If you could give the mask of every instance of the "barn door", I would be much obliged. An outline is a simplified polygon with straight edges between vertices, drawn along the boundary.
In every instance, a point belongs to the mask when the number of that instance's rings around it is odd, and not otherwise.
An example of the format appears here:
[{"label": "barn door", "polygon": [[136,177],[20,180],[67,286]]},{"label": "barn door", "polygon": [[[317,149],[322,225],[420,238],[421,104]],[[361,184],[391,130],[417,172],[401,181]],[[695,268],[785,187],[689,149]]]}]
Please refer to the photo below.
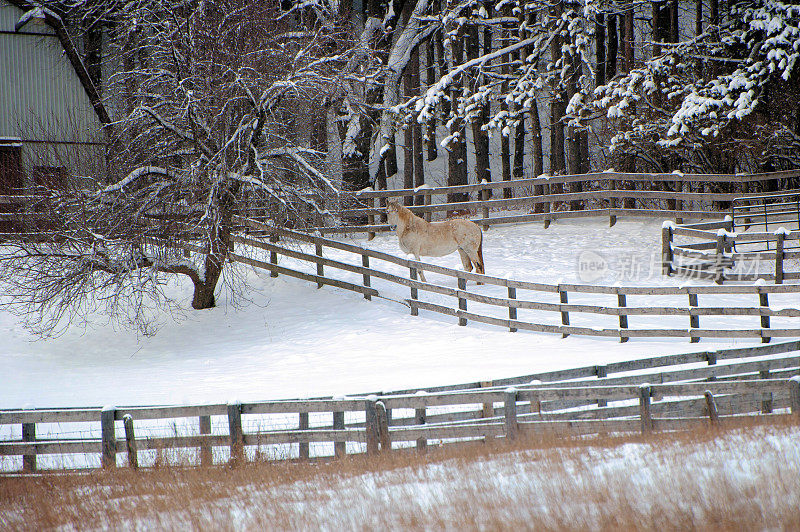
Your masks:
[{"label": "barn door", "polygon": [[21,145],[0,144],[0,233],[9,233],[22,231],[23,225],[22,220],[13,220],[11,215],[21,211],[23,205],[21,201],[15,201],[13,197],[23,194],[23,176],[21,160]]}]

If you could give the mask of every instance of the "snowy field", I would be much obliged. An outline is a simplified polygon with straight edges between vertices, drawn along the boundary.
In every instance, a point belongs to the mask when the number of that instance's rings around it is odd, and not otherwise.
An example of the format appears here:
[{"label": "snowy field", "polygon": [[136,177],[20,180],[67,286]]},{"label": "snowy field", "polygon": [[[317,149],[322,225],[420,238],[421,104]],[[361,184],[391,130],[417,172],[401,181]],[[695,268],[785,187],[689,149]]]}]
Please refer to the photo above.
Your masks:
[{"label": "snowy field", "polygon": [[[98,321],[85,329],[72,329],[56,339],[35,340],[12,314],[0,312],[0,364],[5,378],[0,389],[0,408],[167,404],[260,400],[296,397],[349,394],[492,379],[663,354],[758,344],[758,340],[704,340],[692,345],[685,339],[634,339],[622,345],[615,340],[509,331],[475,323],[459,328],[451,318],[422,311],[420,317],[410,317],[408,308],[392,300],[376,298],[370,303],[357,294],[327,286],[318,290],[313,284],[283,276],[271,279],[265,271],[246,271],[252,286],[236,308],[223,296],[217,309],[161,315],[158,335],[149,338]],[[607,275],[593,282],[632,285],[682,284],[686,279],[661,277],[659,267],[661,221],[624,219],[609,229],[605,217],[588,220],[558,221],[545,230],[541,224],[495,227],[486,232],[484,250],[487,274],[543,282],[581,282],[577,264],[583,253],[600,254],[608,263]],[[366,247],[399,254],[395,235],[386,233],[369,242],[357,239]],[[373,280],[373,285],[394,300],[409,297],[403,288]],[[461,268],[458,254],[432,260],[437,264]],[[169,288],[188,302],[188,285],[175,285]],[[451,279],[429,273],[429,282],[453,283]],[[799,327],[798,318],[783,318],[783,325]],[[473,287],[491,293],[501,287]],[[749,327],[756,327],[756,317],[748,317]],[[297,266],[287,259],[282,265]],[[713,324],[705,317],[702,326]]]},{"label": "snowy field", "polygon": [[800,525],[800,482],[800,447],[796,444],[800,431],[797,426],[779,425],[726,431],[716,434],[658,436],[644,440],[575,442],[516,449],[490,446],[471,447],[442,457],[439,452],[404,456],[393,453],[394,461],[338,461],[327,464],[256,463],[247,468],[159,469],[132,475],[127,473],[13,478],[5,479],[5,505],[0,513],[0,530],[325,530],[596,530],[600,531],[727,530],[797,530]]}]

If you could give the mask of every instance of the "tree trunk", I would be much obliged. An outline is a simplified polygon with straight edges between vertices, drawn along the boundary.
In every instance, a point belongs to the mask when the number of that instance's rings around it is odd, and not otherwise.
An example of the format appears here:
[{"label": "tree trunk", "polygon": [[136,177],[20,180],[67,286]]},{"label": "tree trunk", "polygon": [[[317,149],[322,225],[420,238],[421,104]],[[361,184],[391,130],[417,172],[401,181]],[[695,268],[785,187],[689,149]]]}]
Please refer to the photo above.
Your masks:
[{"label": "tree trunk", "polygon": [[216,306],[215,297],[216,279],[214,283],[197,281],[194,282],[194,289],[192,303],[192,308],[196,310],[208,309]]},{"label": "tree trunk", "polygon": [[99,24],[93,27],[85,30],[84,37],[84,61],[86,65],[87,73],[97,89],[98,93],[102,92],[102,72],[101,68],[102,48],[102,31],[100,31]]},{"label": "tree trunk", "polygon": [[[518,123],[515,129],[515,141],[514,152],[513,175],[514,179],[520,179],[524,178],[525,158],[525,121],[527,113],[520,104],[514,104]],[[526,27],[525,20],[525,13],[521,11],[518,15],[519,21],[517,38],[520,40],[526,39],[528,35],[524,28]],[[529,52],[528,48],[519,51],[514,54],[516,60],[523,65]],[[513,189],[506,189],[507,194],[503,196],[509,198],[513,197]]]},{"label": "tree trunk", "polygon": [[311,139],[311,145],[312,149],[325,153],[328,153],[328,120],[328,106],[317,108],[313,113]]},{"label": "tree trunk", "polygon": [[679,5],[678,0],[670,0],[670,25],[669,42],[673,43],[677,43],[680,39],[679,16]]},{"label": "tree trunk", "polygon": [[695,25],[695,36],[699,36],[703,31],[703,0],[696,0]]},{"label": "tree trunk", "polygon": [[[414,180],[413,125],[409,124],[403,131],[403,149],[404,161],[403,184],[404,189],[414,189]],[[403,82],[403,93],[406,101],[415,95],[415,83],[418,89],[419,81],[414,79],[415,73],[418,79],[419,62],[417,53],[416,57],[416,72],[413,64],[414,59],[410,58],[402,74]],[[415,4],[412,2],[406,2],[403,6],[401,16],[404,27],[408,25]],[[402,203],[406,206],[413,205],[414,200],[413,196],[405,196]],[[417,49],[413,49],[412,55],[417,52]]]},{"label": "tree trunk", "polygon": [[[435,35],[430,38],[426,44],[426,69],[427,77],[426,82],[429,87],[436,82],[436,42],[440,41],[441,37],[437,38]],[[427,147],[427,161],[434,161],[438,156],[438,150],[436,138],[436,120],[433,116],[425,125],[426,132],[425,135],[425,143]]]},{"label": "tree trunk", "polygon": [[[581,131],[576,126],[570,125],[568,129],[569,174],[582,174],[583,163],[582,165]],[[578,92],[579,79],[582,72],[582,63],[579,57],[575,54],[569,53],[567,56],[569,64],[569,76],[567,96],[567,101],[571,100],[574,95]],[[570,192],[574,194],[579,194],[583,192],[583,184],[580,180],[570,184]],[[579,199],[574,199],[570,201],[570,210],[576,211],[583,209],[583,200]],[[578,17],[578,13],[571,7],[569,16],[572,21]]]},{"label": "tree trunk", "polygon": [[[403,188],[408,189],[414,188],[414,165],[413,142],[413,125],[409,124],[404,130],[404,142],[403,149],[404,159]],[[409,66],[408,65],[403,76],[403,83],[404,97],[407,99],[413,95],[413,90],[412,86],[413,82]],[[413,196],[405,196],[403,200],[404,205],[408,206],[413,204]]]},{"label": "tree trunk", "polygon": [[609,14],[606,20],[607,22],[607,32],[608,42],[606,66],[604,79],[607,81],[613,79],[616,74],[617,70],[618,38],[617,19],[616,14]]},{"label": "tree trunk", "polygon": [[382,184],[378,187],[385,190],[387,186],[386,184],[387,180],[397,174],[398,170],[395,135],[393,133],[390,139],[383,139],[388,143],[388,148],[384,155],[383,174]]},{"label": "tree trunk", "polygon": [[596,54],[595,83],[597,87],[605,84],[606,80],[606,38],[605,13],[598,13],[595,17],[595,34]]},{"label": "tree trunk", "polygon": [[[372,128],[371,121],[361,117],[356,117],[352,119],[359,120],[360,125],[359,134],[355,139],[355,152],[342,153],[342,176],[344,188],[350,190],[360,190],[370,186],[370,177],[368,160],[370,139],[372,135]],[[347,125],[339,120],[339,133],[341,142],[346,140]]]},{"label": "tree trunk", "polygon": [[[710,30],[712,34],[712,40],[717,41],[719,40],[719,25],[720,21],[719,16],[719,5],[718,0],[710,0],[709,5],[709,20]],[[715,78],[717,74],[717,63],[711,59],[709,62],[708,76],[711,78]]]},{"label": "tree trunk", "polygon": [[634,62],[635,58],[634,55],[635,44],[634,23],[634,12],[633,8],[631,8],[624,13],[624,25],[625,31],[624,46],[625,64],[626,72],[630,72],[634,67]]},{"label": "tree trunk", "polygon": [[[539,177],[544,173],[543,164],[543,154],[542,137],[540,117],[538,107],[538,100],[534,97],[530,111],[531,119],[531,133],[533,145],[533,177]],[[545,190],[543,185],[534,185],[534,195],[539,196],[544,195]],[[536,203],[534,206],[534,212],[539,213],[544,211],[544,203]]]},{"label": "tree trunk", "polygon": [[[511,166],[510,143],[509,136],[501,133],[501,168],[502,174],[501,179],[508,182],[511,178]],[[500,106],[502,111],[508,111],[509,107],[504,96],[508,91],[508,82],[505,78],[510,72],[509,61],[510,63],[510,54],[503,54],[500,59],[502,64],[501,71],[504,77],[501,86],[501,98]],[[508,23],[504,23],[502,34],[507,43],[512,31]],[[503,189],[503,197],[508,199],[511,195],[511,189]],[[503,16],[511,16],[510,7],[506,6],[503,11]]]},{"label": "tree trunk", "polygon": [[[566,173],[566,165],[564,149],[564,127],[562,121],[566,108],[564,88],[561,82],[557,80],[552,88],[552,92],[550,108],[550,166],[549,173],[554,176]],[[560,35],[553,38],[551,46],[551,59],[554,63],[562,57],[562,39]],[[563,2],[559,1],[551,6],[551,12],[553,19],[559,21],[563,11]],[[552,193],[558,194],[563,192],[563,184],[554,184],[551,189]]]},{"label": "tree trunk", "polygon": [[[417,188],[424,185],[424,178],[422,130],[421,124],[415,119],[411,125],[412,157],[414,169],[413,176],[413,187]],[[415,48],[411,56],[410,62],[408,67],[411,86],[411,95],[419,95],[421,90],[420,71],[419,48]],[[417,196],[416,201],[421,204],[423,200],[422,196]]]},{"label": "tree trunk", "polygon": [[205,258],[205,270],[203,275],[193,279],[194,291],[192,305],[194,309],[205,309],[214,307],[216,303],[214,294],[217,283],[223,271],[223,268],[229,252],[233,251],[234,245],[230,230],[233,224],[232,218],[236,205],[236,196],[240,189],[239,183],[234,183],[218,192],[219,218],[216,226],[212,228],[208,253]]},{"label": "tree trunk", "polygon": [[[624,39],[625,71],[630,72],[634,67],[634,50],[635,45],[634,22],[634,11],[632,7],[624,13]],[[635,156],[631,154],[623,156],[624,162],[623,161],[624,170],[628,172],[635,172],[636,168],[635,161]],[[625,198],[623,204],[624,208],[632,209],[635,208],[636,202],[634,198]],[[624,184],[624,188],[628,190],[635,190],[635,182],[630,181]],[[631,104],[630,111],[631,116],[635,113],[635,106]]]},{"label": "tree trunk", "polygon": [[[404,158],[403,188],[406,189],[414,189],[414,165],[413,142],[413,126],[409,125],[404,131],[404,144],[403,148]],[[405,196],[403,199],[403,204],[407,206],[413,205],[413,196]]]},{"label": "tree trunk", "polygon": [[[454,84],[450,93],[451,102],[450,106],[449,129],[451,139],[448,149],[448,177],[447,182],[448,186],[468,185],[466,169],[467,164],[466,152],[465,124],[463,119],[457,116],[457,101],[461,90],[458,84]],[[460,35],[451,41],[450,51],[451,55],[447,66],[450,71],[463,62],[463,41]],[[448,203],[453,203],[467,201],[469,197],[464,193],[448,193],[447,198]],[[453,8],[455,0],[450,0],[448,5]]]},{"label": "tree trunk", "polygon": [[[478,117],[472,119],[471,124],[472,134],[475,153],[476,182],[491,182],[491,176],[488,132],[482,128],[488,123],[488,110],[486,105],[482,105]],[[477,58],[479,54],[480,43],[479,40],[479,31],[477,25],[472,25],[469,30],[469,36],[467,50],[467,55],[469,60]],[[474,82],[477,84],[481,82],[483,78],[479,78]]]}]

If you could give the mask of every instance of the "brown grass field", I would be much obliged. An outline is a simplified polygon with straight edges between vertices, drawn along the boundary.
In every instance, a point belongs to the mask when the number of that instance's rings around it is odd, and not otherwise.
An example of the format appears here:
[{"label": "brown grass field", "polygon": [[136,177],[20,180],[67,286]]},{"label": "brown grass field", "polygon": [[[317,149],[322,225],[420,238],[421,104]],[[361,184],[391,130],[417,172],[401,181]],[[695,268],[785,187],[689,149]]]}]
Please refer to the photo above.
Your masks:
[{"label": "brown grass field", "polygon": [[681,530],[800,530],[800,425],[787,421],[766,425],[753,421],[737,428],[636,437],[555,438],[551,437],[522,438],[512,444],[503,441],[429,448],[428,453],[394,452],[373,457],[353,456],[340,460],[308,463],[255,461],[237,467],[174,465],[134,471],[129,469],[0,477],[0,530],[556,530],[644,531]]}]

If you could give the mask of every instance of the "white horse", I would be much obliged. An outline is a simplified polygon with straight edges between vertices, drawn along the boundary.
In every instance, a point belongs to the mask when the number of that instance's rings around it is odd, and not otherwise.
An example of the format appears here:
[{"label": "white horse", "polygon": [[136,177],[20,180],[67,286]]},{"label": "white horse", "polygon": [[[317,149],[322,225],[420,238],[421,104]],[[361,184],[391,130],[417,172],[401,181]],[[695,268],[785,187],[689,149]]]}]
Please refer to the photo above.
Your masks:
[{"label": "white horse", "polygon": [[[485,273],[482,251],[482,242],[483,236],[480,227],[472,221],[464,219],[452,219],[447,221],[430,223],[412,213],[409,209],[395,202],[389,202],[387,207],[388,223],[395,226],[401,250],[406,253],[411,253],[419,262],[421,256],[444,256],[458,250],[464,267],[467,272],[472,271],[474,263],[476,273]],[[422,271],[419,271],[420,277],[423,282],[427,282]]]}]

